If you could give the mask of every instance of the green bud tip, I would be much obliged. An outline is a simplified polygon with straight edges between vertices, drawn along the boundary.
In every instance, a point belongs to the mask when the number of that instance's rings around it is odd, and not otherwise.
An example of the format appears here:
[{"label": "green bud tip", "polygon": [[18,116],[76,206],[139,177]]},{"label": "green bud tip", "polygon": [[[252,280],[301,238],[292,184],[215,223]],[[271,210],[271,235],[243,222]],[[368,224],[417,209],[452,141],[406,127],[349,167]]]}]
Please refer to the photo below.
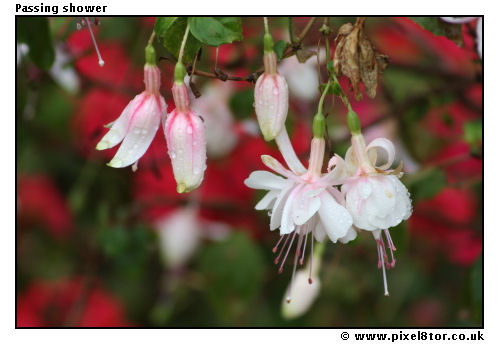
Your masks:
[{"label": "green bud tip", "polygon": [[322,113],[318,113],[314,116],[313,121],[313,136],[316,138],[324,138],[326,130],[325,131],[326,124],[324,115]]},{"label": "green bud tip", "polygon": [[145,55],[146,63],[152,65],[156,65],[156,52],[154,47],[150,44],[148,44],[145,48]]},{"label": "green bud tip", "polygon": [[177,191],[180,195],[181,194],[183,193],[188,191],[186,191],[186,187],[184,183],[181,183],[177,185]]},{"label": "green bud tip", "polygon": [[274,43],[272,36],[268,33],[267,33],[265,34],[264,35],[264,51],[267,52],[271,52],[273,51]]},{"label": "green bud tip", "polygon": [[184,78],[186,74],[186,70],[183,64],[180,61],[176,63],[174,73],[174,81],[177,83],[184,83]]},{"label": "green bud tip", "polygon": [[361,132],[361,127],[359,118],[357,114],[351,109],[349,109],[347,115],[347,122],[349,129],[352,134],[360,134]]}]

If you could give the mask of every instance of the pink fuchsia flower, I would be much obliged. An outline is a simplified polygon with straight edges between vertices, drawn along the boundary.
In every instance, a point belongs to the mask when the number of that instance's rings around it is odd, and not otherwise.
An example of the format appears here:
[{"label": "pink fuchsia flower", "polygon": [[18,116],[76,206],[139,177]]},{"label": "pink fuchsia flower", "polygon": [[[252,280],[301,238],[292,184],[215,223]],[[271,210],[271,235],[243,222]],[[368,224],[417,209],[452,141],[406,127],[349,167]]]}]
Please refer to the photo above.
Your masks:
[{"label": "pink fuchsia flower", "polygon": [[254,102],[255,110],[260,128],[265,140],[269,141],[276,138],[284,126],[288,111],[288,87],[285,78],[277,72],[277,57],[273,50],[264,52],[264,72],[257,80],[254,91]]},{"label": "pink fuchsia flower", "polygon": [[206,168],[206,145],[205,130],[203,122],[200,116],[190,109],[189,102],[188,91],[182,79],[179,81],[175,81],[172,90],[174,100],[176,108],[169,114],[164,126],[164,132],[177,186],[178,193],[189,192],[197,188],[202,182]]},{"label": "pink fuchsia flower", "polygon": [[[345,176],[345,165],[342,159],[336,155],[329,161],[329,171],[325,174],[321,173],[325,147],[325,139],[314,137],[311,143],[311,150],[308,169],[306,170],[298,160],[289,141],[281,139],[279,147],[284,157],[292,171],[285,168],[275,159],[271,156],[263,155],[262,160],[266,166],[284,177],[277,176],[267,171],[256,171],[251,173],[244,183],[251,188],[269,190],[255,207],[258,210],[270,210],[270,230],[279,228],[281,237],[272,252],[277,252],[281,244],[279,253],[275,260],[276,265],[283,256],[279,270],[280,274],[288,255],[297,237],[297,245],[294,256],[294,273],[300,256],[300,264],[303,264],[309,233],[311,240],[311,253],[314,245],[314,239],[321,242],[327,235],[334,244],[338,240],[345,243],[357,236],[352,227],[352,218],[348,211],[342,206],[342,194],[333,186],[343,183]],[[280,135],[287,135],[286,131],[282,131]],[[312,268],[312,260],[310,266],[310,279]]]},{"label": "pink fuchsia flower", "polygon": [[166,102],[159,92],[160,84],[160,71],[156,65],[150,63],[146,63],[144,69],[144,75],[145,91],[135,97],[126,107],[118,119],[112,123],[109,131],[99,142],[96,147],[97,150],[103,150],[108,149],[122,142],[117,152],[108,165],[115,168],[125,167],[134,164],[144,155],[154,138],[160,124],[162,118],[166,117],[167,107]]},{"label": "pink fuchsia flower", "polygon": [[[388,228],[393,227],[410,217],[412,210],[411,200],[407,189],[399,180],[401,167],[395,170],[389,169],[394,161],[395,151],[392,142],[384,138],[378,138],[374,140],[367,146],[361,133],[352,135],[352,147],[346,152],[346,163],[349,176],[340,189],[345,196],[345,205],[352,216],[354,225],[361,230],[371,231],[377,243],[377,249],[379,258],[378,266],[383,268],[385,294],[388,295],[385,268],[394,267],[395,263],[393,253],[396,249],[389,234]],[[377,147],[381,148],[387,152],[387,162],[379,166],[375,164],[377,160]],[[391,256],[391,263],[386,253],[386,247],[383,240],[382,233],[384,233]]]}]

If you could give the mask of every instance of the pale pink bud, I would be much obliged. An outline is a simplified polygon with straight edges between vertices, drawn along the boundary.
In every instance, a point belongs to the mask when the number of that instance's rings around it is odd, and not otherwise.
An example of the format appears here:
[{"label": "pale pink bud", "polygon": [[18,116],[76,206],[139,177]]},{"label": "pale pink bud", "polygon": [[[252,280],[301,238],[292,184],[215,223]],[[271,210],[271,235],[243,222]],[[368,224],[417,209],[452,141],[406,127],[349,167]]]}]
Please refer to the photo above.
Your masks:
[{"label": "pale pink bud", "polygon": [[108,165],[117,168],[125,167],[136,163],[145,153],[152,141],[160,124],[162,118],[166,117],[167,109],[166,102],[159,92],[160,84],[160,71],[157,66],[146,64],[144,68],[144,73],[145,91],[135,97],[127,106],[123,111],[119,118],[111,124],[111,128],[99,142],[96,147],[97,151],[111,148],[122,142],[120,147],[115,155]]},{"label": "pale pink bud", "polygon": [[197,188],[201,184],[206,166],[206,142],[204,125],[200,116],[190,109],[186,85],[174,83],[172,90],[176,108],[169,114],[164,126],[164,133],[167,141],[168,151],[172,164],[175,179],[177,183],[177,191],[180,193],[189,192]]},{"label": "pale pink bud", "polygon": [[272,140],[280,133],[284,126],[288,111],[288,87],[285,78],[276,71],[277,62],[276,61],[276,54],[273,52],[264,53],[264,61],[265,71],[258,79],[254,90],[255,108],[256,113],[260,128],[266,141]]}]

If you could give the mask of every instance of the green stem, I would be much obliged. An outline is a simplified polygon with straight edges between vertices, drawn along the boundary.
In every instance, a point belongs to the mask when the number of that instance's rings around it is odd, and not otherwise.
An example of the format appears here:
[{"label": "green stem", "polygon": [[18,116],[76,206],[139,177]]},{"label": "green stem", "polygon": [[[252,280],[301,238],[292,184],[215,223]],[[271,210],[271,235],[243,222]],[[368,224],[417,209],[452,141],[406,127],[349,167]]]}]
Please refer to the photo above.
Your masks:
[{"label": "green stem", "polygon": [[318,114],[322,114],[322,112],[324,100],[329,89],[331,84],[331,80],[329,79],[322,94],[318,104]]},{"label": "green stem", "polygon": [[153,41],[155,37],[155,32],[154,29],[148,41],[148,45],[152,45]]},{"label": "green stem", "polygon": [[184,54],[184,51],[188,36],[189,32],[189,23],[188,21],[185,32],[181,45],[179,53],[179,56],[178,61],[182,63],[182,59]]},{"label": "green stem", "polygon": [[268,20],[267,17],[263,17],[264,25],[265,29],[265,33],[268,34],[269,34]]}]

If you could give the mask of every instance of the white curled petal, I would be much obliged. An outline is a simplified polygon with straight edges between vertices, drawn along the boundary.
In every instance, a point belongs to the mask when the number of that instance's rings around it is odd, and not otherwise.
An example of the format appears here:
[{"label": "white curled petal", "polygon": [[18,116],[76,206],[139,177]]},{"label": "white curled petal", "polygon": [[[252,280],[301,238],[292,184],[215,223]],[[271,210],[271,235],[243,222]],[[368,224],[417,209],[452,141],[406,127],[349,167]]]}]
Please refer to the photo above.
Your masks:
[{"label": "white curled petal", "polygon": [[272,207],[272,202],[277,198],[279,194],[279,190],[271,190],[256,204],[255,209],[258,210],[264,210],[269,208]]},{"label": "white curled petal", "polygon": [[342,184],[347,176],[347,166],[344,161],[340,156],[336,155],[331,159],[336,158],[336,166],[328,173],[323,176],[317,183],[324,186],[330,186]]},{"label": "white curled petal", "polygon": [[131,115],[130,123],[128,131],[120,147],[115,155],[108,165],[112,167],[119,168],[128,166],[134,163],[144,155],[154,138],[159,127],[161,119],[161,112],[157,105],[154,97],[149,97],[137,111]]},{"label": "white curled petal", "polygon": [[243,182],[246,186],[253,189],[276,190],[282,189],[286,183],[286,180],[279,176],[273,174],[273,173],[266,171],[262,171],[261,170],[252,172],[248,178]]},{"label": "white curled petal", "polygon": [[385,170],[391,167],[392,163],[394,162],[395,154],[395,149],[393,143],[389,140],[385,138],[377,138],[372,141],[366,148],[366,152],[370,152],[368,151],[373,148],[379,147],[385,150],[387,154],[387,158],[388,158],[386,163],[376,168],[383,170]]},{"label": "white curled petal", "polygon": [[357,233],[354,228],[354,227],[351,226],[348,230],[347,234],[343,237],[339,238],[339,241],[344,244],[345,244],[353,240],[357,237]]},{"label": "white curled petal", "polygon": [[321,202],[321,206],[318,211],[322,223],[329,237],[334,243],[340,238],[346,235],[348,230],[352,225],[353,221],[352,217],[346,209],[335,201],[333,197],[328,193],[322,193],[320,196]]},{"label": "white curled petal", "polygon": [[122,141],[127,133],[129,127],[129,123],[132,115],[138,108],[141,104],[141,101],[145,95],[141,94],[136,96],[133,100],[131,100],[116,120],[104,126],[110,129],[99,142],[96,147],[97,150],[103,150],[111,148],[115,146]]}]

